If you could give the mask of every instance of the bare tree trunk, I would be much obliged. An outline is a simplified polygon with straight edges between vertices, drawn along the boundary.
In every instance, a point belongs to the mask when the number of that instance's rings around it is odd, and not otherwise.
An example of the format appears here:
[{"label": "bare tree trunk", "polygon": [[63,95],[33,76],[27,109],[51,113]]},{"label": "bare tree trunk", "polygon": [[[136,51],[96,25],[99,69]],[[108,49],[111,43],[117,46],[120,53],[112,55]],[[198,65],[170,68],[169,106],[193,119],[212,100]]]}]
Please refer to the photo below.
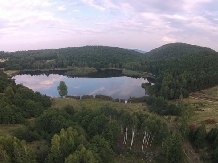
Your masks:
[{"label": "bare tree trunk", "polygon": [[142,152],[144,152],[144,145],[146,141],[146,131],[144,131],[144,134],[142,144]]},{"label": "bare tree trunk", "polygon": [[135,133],[135,128],[136,127],[132,128],[132,134],[131,145],[130,149],[132,147],[134,139]]},{"label": "bare tree trunk", "polygon": [[128,133],[127,135],[128,129],[126,126],[126,140],[127,142],[127,137]]},{"label": "bare tree trunk", "polygon": [[126,137],[124,133],[124,137],[123,144],[126,144]]}]

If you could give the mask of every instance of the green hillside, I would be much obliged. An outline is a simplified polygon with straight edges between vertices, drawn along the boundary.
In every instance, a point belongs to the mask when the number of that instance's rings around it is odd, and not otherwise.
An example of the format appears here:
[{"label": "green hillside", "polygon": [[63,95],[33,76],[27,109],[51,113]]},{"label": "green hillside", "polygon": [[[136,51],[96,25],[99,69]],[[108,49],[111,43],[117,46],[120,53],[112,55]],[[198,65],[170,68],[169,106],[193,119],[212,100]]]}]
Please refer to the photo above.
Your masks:
[{"label": "green hillside", "polygon": [[179,98],[180,95],[183,95],[183,97],[188,97],[189,93],[212,87],[218,85],[218,53],[214,51],[202,51],[197,53],[195,53],[185,56],[178,58],[172,58],[155,61],[150,62],[148,70],[149,71],[157,76],[157,81],[155,86],[153,86],[153,90],[155,91],[157,96],[162,96],[167,99],[174,99]]},{"label": "green hillside", "polygon": [[209,48],[193,45],[188,44],[184,43],[170,43],[154,49],[149,52],[146,53],[146,55],[150,57],[153,60],[158,60],[174,58],[182,57],[188,55],[195,53],[204,52],[213,52],[215,51]]},{"label": "green hillside", "polygon": [[[75,67],[82,67],[105,68],[122,68],[135,70],[144,68],[147,60],[146,56],[138,52],[131,50],[116,47],[100,46],[86,46],[82,47],[73,47],[58,49],[34,50],[23,51],[19,51],[12,53],[7,54],[9,60],[2,63],[0,63],[0,67],[3,67],[8,70],[12,70],[17,69],[15,70],[34,69],[47,69],[62,68],[66,68],[70,66]],[[5,58],[5,53],[0,54],[0,58]]]}]

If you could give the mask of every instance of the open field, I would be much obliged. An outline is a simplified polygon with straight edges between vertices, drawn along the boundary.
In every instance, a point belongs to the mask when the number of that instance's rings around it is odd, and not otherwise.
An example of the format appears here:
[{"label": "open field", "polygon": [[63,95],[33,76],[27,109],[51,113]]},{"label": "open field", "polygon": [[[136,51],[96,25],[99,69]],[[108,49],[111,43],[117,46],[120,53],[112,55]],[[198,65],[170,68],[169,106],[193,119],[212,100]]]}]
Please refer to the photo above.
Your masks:
[{"label": "open field", "polygon": [[77,110],[84,108],[94,109],[98,109],[106,106],[109,107],[119,109],[117,110],[122,109],[129,110],[130,112],[139,111],[146,111],[146,105],[143,103],[130,103],[124,104],[126,103],[117,102],[107,101],[99,99],[85,99],[79,100],[68,98],[56,98],[52,99],[52,108],[61,108],[65,106],[65,105],[69,105],[73,106],[76,110],[79,109]]},{"label": "open field", "polygon": [[213,97],[218,99],[218,86],[217,86],[210,88],[203,91],[204,92],[209,95]]},{"label": "open field", "polygon": [[10,77],[11,77],[19,73],[19,70],[6,70],[8,71],[3,71]]},{"label": "open field", "polygon": [[86,67],[82,68],[77,67],[73,67],[71,70],[66,72],[67,75],[70,76],[80,76],[87,75],[92,73],[96,73],[97,71],[97,69],[93,68]]},{"label": "open field", "polygon": [[143,77],[144,78],[149,77],[153,78],[153,77],[150,73],[138,71],[128,70],[122,70],[122,74],[128,76]]},{"label": "open field", "polygon": [[[198,92],[194,93],[198,96],[194,97],[190,96],[189,98],[183,100],[188,103],[192,106],[195,111],[194,115],[190,117],[189,124],[191,125],[195,125],[199,126],[201,123],[206,121],[207,120],[211,120],[216,121],[212,124],[206,124],[206,125],[207,130],[211,130],[210,129],[217,126],[218,124],[218,101],[217,103],[218,95],[217,97],[218,86]],[[203,98],[202,96],[203,93]],[[199,97],[198,95],[199,93]]]},{"label": "open field", "polygon": [[[199,103],[199,100],[191,100],[195,103],[191,103],[195,108],[196,106],[196,110],[195,113],[190,119],[190,124],[199,125],[202,123],[200,122],[205,122],[206,120],[211,119],[216,120],[214,121],[218,122],[218,108],[217,104],[215,104],[208,102],[205,101],[203,104],[201,100]],[[212,127],[216,127],[217,123],[213,123],[215,124],[206,124],[206,128],[209,129],[214,128]]]}]

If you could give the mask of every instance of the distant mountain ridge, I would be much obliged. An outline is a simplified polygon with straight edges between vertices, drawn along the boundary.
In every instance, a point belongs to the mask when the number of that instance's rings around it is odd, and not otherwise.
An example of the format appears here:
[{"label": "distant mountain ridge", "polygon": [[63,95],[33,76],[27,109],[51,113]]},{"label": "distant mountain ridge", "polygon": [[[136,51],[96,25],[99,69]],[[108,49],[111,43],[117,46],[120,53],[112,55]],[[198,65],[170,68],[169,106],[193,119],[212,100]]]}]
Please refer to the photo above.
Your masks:
[{"label": "distant mountain ridge", "polygon": [[147,52],[142,50],[136,49],[130,49],[140,53],[145,54]]},{"label": "distant mountain ridge", "polygon": [[177,58],[192,54],[202,52],[204,51],[209,52],[215,52],[215,51],[211,49],[206,47],[202,47],[200,46],[183,43],[169,43],[171,44],[166,44],[160,47],[154,49],[149,52],[146,53],[146,54],[150,59],[155,60],[160,60],[164,59]]}]

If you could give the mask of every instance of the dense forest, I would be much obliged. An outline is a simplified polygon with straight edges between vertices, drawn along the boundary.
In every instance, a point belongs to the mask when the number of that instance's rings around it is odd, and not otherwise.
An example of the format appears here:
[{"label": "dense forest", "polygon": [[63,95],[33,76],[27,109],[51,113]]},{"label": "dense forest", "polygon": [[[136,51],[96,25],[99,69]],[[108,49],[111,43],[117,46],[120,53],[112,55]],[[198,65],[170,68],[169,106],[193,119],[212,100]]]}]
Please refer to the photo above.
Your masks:
[{"label": "dense forest", "polygon": [[[21,125],[26,127],[19,127],[10,135],[4,136],[0,136],[0,162],[7,163],[22,163],[26,162],[41,163],[68,163],[72,162],[99,163],[115,162],[116,158],[133,155],[141,160],[147,161],[167,163],[180,163],[187,162],[187,153],[184,152],[184,142],[188,140],[196,151],[198,151],[207,146],[207,154],[210,162],[216,163],[218,160],[218,128],[210,128],[206,131],[206,126],[204,121],[198,126],[189,126],[189,118],[194,114],[195,108],[188,103],[183,102],[183,98],[188,97],[190,93],[214,86],[218,85],[218,53],[212,49],[181,43],[174,44],[168,44],[144,54],[131,50],[113,47],[99,46],[90,46],[58,49],[38,50],[21,51],[10,53],[0,52],[0,68],[3,68],[0,72],[0,124],[4,125],[15,124]],[[127,109],[112,108],[107,105],[94,109],[84,106],[79,110],[69,105],[59,108],[51,108],[52,102],[51,98],[34,91],[20,84],[15,84],[15,81],[7,76],[3,71],[13,70],[20,70],[24,71],[33,70],[51,70],[68,69],[72,75],[79,74],[88,68],[98,69],[105,68],[115,68],[120,70],[125,69],[131,72],[139,71],[151,73],[155,78],[155,84],[150,86],[152,90],[150,96],[145,98],[142,105],[146,108],[142,111],[135,111],[131,112]],[[35,142],[40,142],[35,148],[30,145]],[[175,118],[175,124],[171,124],[171,116]],[[148,152],[152,147],[154,152]],[[170,119],[168,124],[166,118]],[[176,102],[172,99],[178,99]]]},{"label": "dense forest", "polygon": [[206,47],[202,47],[194,45],[192,45],[184,43],[170,43],[154,49],[149,52],[146,53],[146,55],[150,57],[153,60],[160,60],[173,58],[177,58],[185,56],[196,53],[203,52],[201,51],[210,52],[215,52],[215,51],[211,49]]},{"label": "dense forest", "polygon": [[28,88],[20,84],[18,85],[15,84],[14,80],[10,79],[9,80],[7,75],[1,71],[0,72],[0,123],[8,124],[12,124],[25,123],[27,118],[36,117],[37,117],[47,108],[51,106],[51,102],[50,97],[46,96],[47,95],[42,95],[38,92],[35,92]]},{"label": "dense forest", "polygon": [[141,69],[145,69],[147,61],[146,56],[140,53],[133,50],[129,50],[115,47],[97,46],[86,46],[84,47],[78,47],[57,49],[37,50],[19,51],[11,53],[0,53],[0,58],[4,58],[9,60],[2,63],[0,63],[0,67],[4,67],[6,70],[43,69],[68,68],[66,67],[81,67],[104,68],[116,68],[121,69],[123,68],[136,70]]},{"label": "dense forest", "polygon": [[[150,62],[147,70],[157,76],[156,84],[153,87],[154,93],[158,96],[162,96],[167,99],[178,99],[181,94],[184,97],[188,97],[189,93],[193,92],[212,87],[218,84],[218,67],[217,69],[218,61],[218,53],[212,50],[210,50],[199,48],[198,52],[191,53],[187,55],[175,56],[160,60],[153,60]],[[171,48],[168,50],[172,51],[171,45],[167,48]],[[167,51],[165,47],[165,54]],[[178,48],[175,46],[175,50]],[[160,58],[161,56],[163,54],[160,54]]]}]

